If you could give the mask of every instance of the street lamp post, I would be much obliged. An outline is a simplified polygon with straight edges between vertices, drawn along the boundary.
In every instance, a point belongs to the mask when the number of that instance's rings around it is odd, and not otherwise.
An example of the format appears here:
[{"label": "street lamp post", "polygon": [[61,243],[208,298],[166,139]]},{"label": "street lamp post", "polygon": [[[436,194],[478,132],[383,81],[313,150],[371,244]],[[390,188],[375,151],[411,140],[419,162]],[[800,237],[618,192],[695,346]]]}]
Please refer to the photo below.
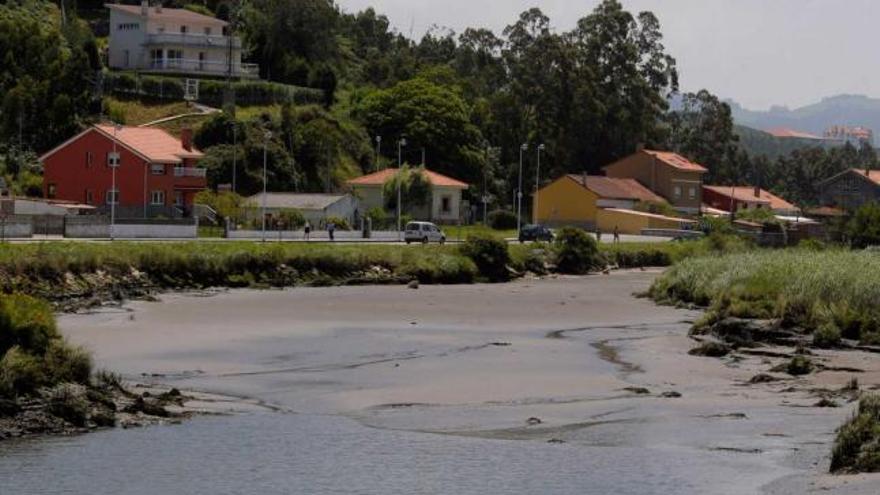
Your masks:
[{"label": "street lamp post", "polygon": [[535,189],[533,201],[533,223],[538,223],[538,205],[539,199],[540,177],[541,152],[545,150],[545,144],[540,144],[537,148],[537,157],[536,176]]},{"label": "street lamp post", "polygon": [[111,187],[113,201],[111,203],[110,236],[111,240],[115,240],[115,222],[116,204],[118,203],[120,195],[117,189],[116,175],[116,169],[120,166],[121,162],[117,146],[117,137],[118,133],[121,129],[121,125],[117,123],[114,123],[113,156],[112,179],[112,189]]},{"label": "street lamp post", "polygon": [[522,193],[523,171],[523,155],[526,150],[528,150],[528,145],[524,143],[520,146],[519,168],[518,185],[516,198],[517,206],[517,236],[519,236],[521,229],[521,212],[523,192]]},{"label": "street lamp post", "polygon": [[382,137],[378,135],[375,138],[376,143],[375,162],[375,171],[378,171],[380,166],[379,161],[380,161],[381,145]]},{"label": "street lamp post", "polygon": [[264,243],[266,240],[266,220],[267,198],[267,153],[268,143],[272,135],[271,131],[266,130],[264,135],[265,139],[264,143],[263,164],[263,184],[262,207],[262,239]]},{"label": "street lamp post", "polygon": [[482,195],[483,211],[483,225],[486,226],[487,224],[487,205],[488,201],[487,184],[487,172],[489,165],[491,157],[490,153],[491,149],[490,145],[487,142],[486,147],[486,163],[483,170],[483,191]]},{"label": "street lamp post", "polygon": [[401,187],[402,177],[401,173],[402,169],[402,147],[406,146],[407,142],[405,138],[401,138],[398,142],[398,159],[397,182],[397,222],[398,240],[400,240],[401,234],[401,226],[402,202]]},{"label": "street lamp post", "polygon": [[232,123],[233,139],[233,156],[232,179],[232,192],[236,194],[237,162],[237,125],[234,119]]}]

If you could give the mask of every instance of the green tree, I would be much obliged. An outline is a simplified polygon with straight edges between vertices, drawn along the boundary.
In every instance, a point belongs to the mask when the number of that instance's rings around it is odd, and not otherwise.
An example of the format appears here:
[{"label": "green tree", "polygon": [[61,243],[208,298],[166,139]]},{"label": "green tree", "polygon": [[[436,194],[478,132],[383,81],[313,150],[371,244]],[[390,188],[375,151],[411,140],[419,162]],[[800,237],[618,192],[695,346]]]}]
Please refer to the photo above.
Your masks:
[{"label": "green tree", "polygon": [[398,187],[400,188],[401,202],[404,213],[414,207],[424,206],[429,201],[431,190],[431,184],[423,167],[411,167],[406,164],[383,185],[383,196],[385,199],[385,205],[388,210],[393,210],[397,208],[397,195]]},{"label": "green tree", "polygon": [[859,249],[863,249],[869,246],[880,246],[880,204],[874,203],[870,203],[863,206],[856,211],[848,226],[847,231],[852,247]]},{"label": "green tree", "polygon": [[706,90],[702,90],[696,93],[688,93],[683,95],[680,109],[671,112],[666,116],[669,127],[666,148],[677,152],[709,168],[710,173],[708,179],[711,183],[724,184],[739,183],[745,171],[741,167],[738,144],[738,136],[734,129],[730,106]]}]

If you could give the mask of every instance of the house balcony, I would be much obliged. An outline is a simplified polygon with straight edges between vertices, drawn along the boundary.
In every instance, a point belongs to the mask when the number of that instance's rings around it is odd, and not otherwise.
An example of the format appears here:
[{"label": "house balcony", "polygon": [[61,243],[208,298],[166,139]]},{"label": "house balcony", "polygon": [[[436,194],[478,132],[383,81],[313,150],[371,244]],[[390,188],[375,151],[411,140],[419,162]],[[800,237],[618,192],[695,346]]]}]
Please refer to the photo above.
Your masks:
[{"label": "house balcony", "polygon": [[185,167],[175,167],[173,174],[175,178],[173,187],[177,190],[201,190],[207,188],[207,171],[205,168]]},{"label": "house balcony", "polygon": [[145,46],[167,45],[190,47],[207,47],[224,48],[228,49],[231,41],[232,49],[242,49],[242,43],[240,38],[220,35],[213,35],[182,33],[157,33],[155,34],[148,34],[145,42]]},{"label": "house balcony", "polygon": [[[229,72],[229,64],[225,61],[216,61],[193,59],[171,58],[149,60],[147,66],[147,70],[153,72],[215,76],[226,76]],[[241,63],[233,61],[231,74],[233,77],[250,78],[259,78],[259,68],[258,64]]]},{"label": "house balcony", "polygon": [[200,177],[204,178],[207,174],[207,168],[183,167],[174,167],[174,177]]}]

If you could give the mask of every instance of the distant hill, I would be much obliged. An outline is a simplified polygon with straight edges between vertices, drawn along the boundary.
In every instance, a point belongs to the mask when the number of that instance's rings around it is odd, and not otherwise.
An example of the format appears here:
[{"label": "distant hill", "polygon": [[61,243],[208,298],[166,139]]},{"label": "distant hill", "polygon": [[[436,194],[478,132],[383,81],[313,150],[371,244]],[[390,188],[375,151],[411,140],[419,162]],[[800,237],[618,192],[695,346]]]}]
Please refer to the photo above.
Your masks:
[{"label": "distant hill", "polygon": [[880,132],[880,99],[859,95],[840,95],[826,98],[820,102],[792,110],[785,107],[775,106],[766,111],[754,111],[746,109],[732,101],[727,101],[731,108],[735,123],[756,129],[764,130],[779,127],[783,127],[820,135],[829,127],[833,125],[860,126],[871,128],[876,132]]}]

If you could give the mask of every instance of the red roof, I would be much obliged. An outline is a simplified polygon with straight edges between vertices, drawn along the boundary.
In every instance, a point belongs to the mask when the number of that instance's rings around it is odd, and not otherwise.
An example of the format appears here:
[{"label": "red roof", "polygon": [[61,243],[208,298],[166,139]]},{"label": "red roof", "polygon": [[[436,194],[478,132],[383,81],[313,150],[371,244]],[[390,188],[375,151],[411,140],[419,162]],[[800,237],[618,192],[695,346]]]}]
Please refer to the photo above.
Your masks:
[{"label": "red roof", "polygon": [[[398,168],[387,168],[377,172],[349,180],[347,183],[351,185],[383,185],[397,173]],[[435,186],[447,187],[466,188],[470,186],[468,184],[432,171],[425,169],[425,173],[430,183]]]},{"label": "red roof", "polygon": [[647,154],[651,155],[660,161],[679,170],[703,172],[709,171],[703,166],[691,161],[676,153],[672,152],[649,150],[642,150]]},{"label": "red roof", "polygon": [[823,206],[816,208],[810,209],[805,212],[809,215],[823,217],[841,217],[846,216],[846,212],[843,210],[838,208],[827,206]]},{"label": "red roof", "polygon": [[787,128],[782,127],[778,127],[767,130],[766,132],[778,138],[792,138],[807,139],[822,140],[823,138],[819,136]]},{"label": "red roof", "polygon": [[156,128],[122,126],[119,131],[114,131],[113,125],[95,125],[98,131],[113,139],[144,157],[150,162],[159,163],[181,163],[184,158],[200,158],[204,155],[194,147],[190,152],[184,148],[180,140],[162,129]]},{"label": "red roof", "polygon": [[867,170],[853,168],[852,171],[861,175],[867,178],[875,183],[880,184],[880,170],[871,170],[865,171]]},{"label": "red roof", "polygon": [[756,188],[752,186],[717,186],[705,185],[702,187],[726,198],[734,197],[738,201],[746,203],[755,203],[766,204],[773,210],[799,210],[796,206],[777,196],[763,189],[758,189],[758,196],[755,195]]},{"label": "red roof", "polygon": [[[149,6],[147,14],[147,18],[152,20],[163,21],[169,21],[188,22],[205,24],[207,23],[219,26],[226,26],[228,23],[220,19],[195,12],[186,9],[166,8],[164,7],[159,10],[154,6]],[[142,16],[142,10],[140,5],[105,4],[106,7],[137,16]]]},{"label": "red roof", "polygon": [[568,177],[596,194],[601,198],[608,199],[619,199],[666,203],[664,199],[648,189],[634,179],[626,178],[614,178],[603,176],[587,176],[575,174],[569,174]]}]

